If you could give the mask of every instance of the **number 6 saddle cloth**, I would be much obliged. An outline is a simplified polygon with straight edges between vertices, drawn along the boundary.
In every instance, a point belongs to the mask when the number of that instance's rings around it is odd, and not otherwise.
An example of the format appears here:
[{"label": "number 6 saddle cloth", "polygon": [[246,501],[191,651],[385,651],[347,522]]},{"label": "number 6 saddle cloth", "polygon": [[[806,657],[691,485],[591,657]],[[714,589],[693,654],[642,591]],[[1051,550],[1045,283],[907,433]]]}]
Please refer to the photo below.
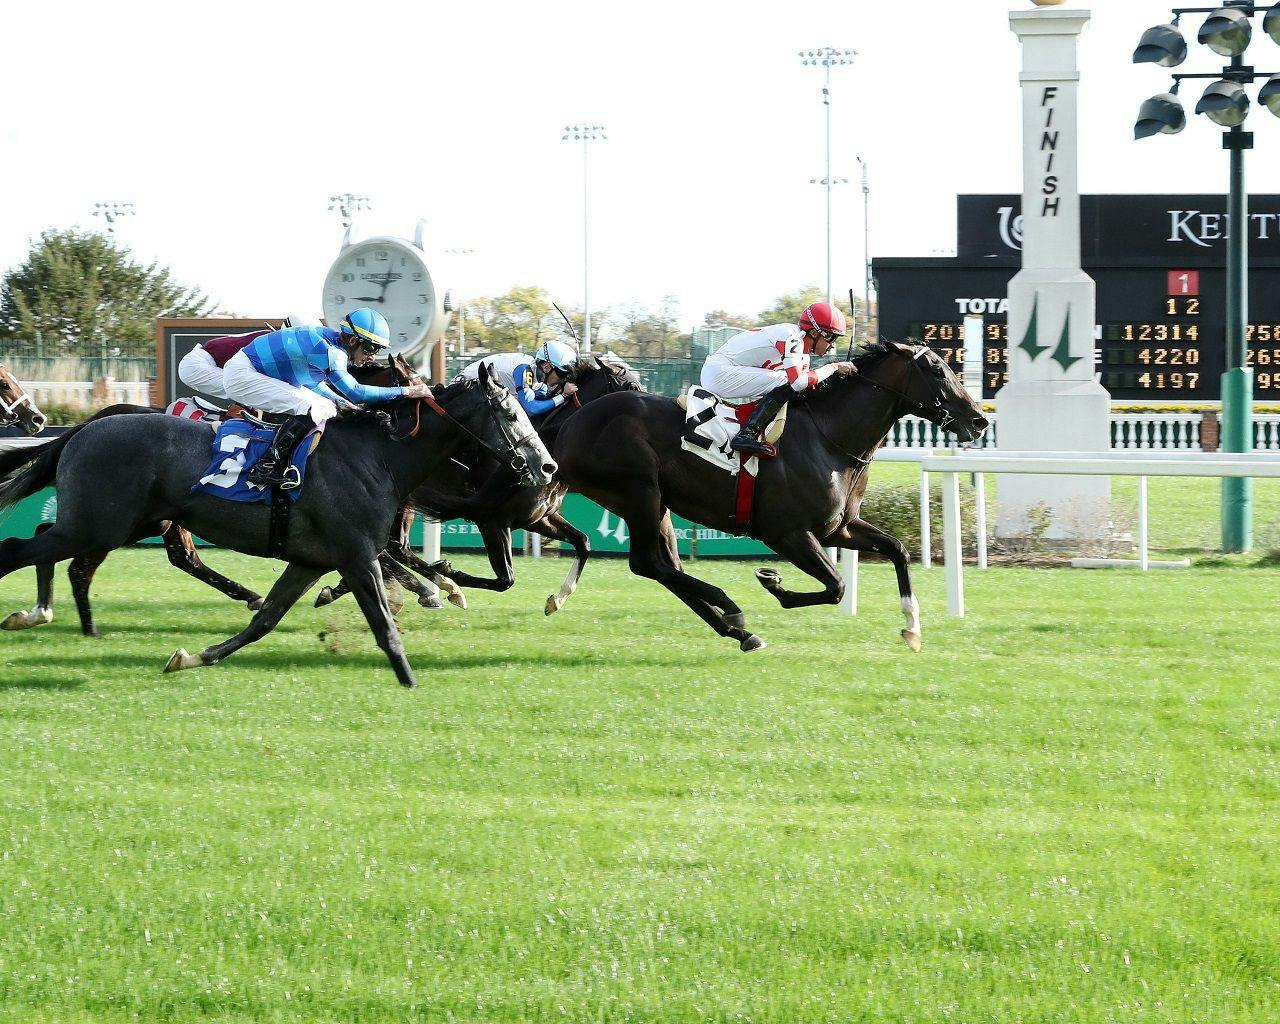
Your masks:
[{"label": "number 6 saddle cloth", "polygon": [[[209,467],[192,489],[231,501],[272,504],[273,488],[248,483],[244,478],[248,471],[268,449],[274,437],[274,431],[240,419],[230,419],[218,426],[213,445],[214,457]],[[307,463],[323,432],[323,426],[313,428],[297,446],[290,461],[298,470],[300,477],[304,482]],[[284,492],[295,502],[303,490],[301,486]]]},{"label": "number 6 saddle cloth", "polygon": [[[741,467],[754,477],[758,468],[758,457],[753,456],[741,463],[737,453],[730,448],[730,442],[755,409],[756,402],[735,405],[724,401],[696,383],[677,399],[678,403],[687,413],[681,443],[682,448],[699,456],[718,468],[735,476]],[[765,432],[764,441],[775,444],[785,428],[788,406],[784,405]]]}]

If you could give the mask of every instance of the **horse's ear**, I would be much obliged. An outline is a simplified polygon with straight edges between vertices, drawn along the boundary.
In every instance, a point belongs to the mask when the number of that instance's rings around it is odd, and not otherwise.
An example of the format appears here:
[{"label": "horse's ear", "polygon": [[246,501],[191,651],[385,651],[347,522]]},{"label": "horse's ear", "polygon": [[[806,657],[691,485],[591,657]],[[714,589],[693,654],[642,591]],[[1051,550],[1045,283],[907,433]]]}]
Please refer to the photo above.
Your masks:
[{"label": "horse's ear", "polygon": [[492,376],[487,362],[480,362],[478,369],[478,379],[482,386],[488,390],[491,386]]}]

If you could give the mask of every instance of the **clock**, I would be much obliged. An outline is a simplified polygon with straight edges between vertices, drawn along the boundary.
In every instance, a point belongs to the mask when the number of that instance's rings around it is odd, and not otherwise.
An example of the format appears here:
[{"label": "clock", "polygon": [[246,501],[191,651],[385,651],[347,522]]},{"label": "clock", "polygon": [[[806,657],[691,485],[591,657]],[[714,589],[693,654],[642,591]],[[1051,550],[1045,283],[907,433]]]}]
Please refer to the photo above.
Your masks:
[{"label": "clock", "polygon": [[415,242],[392,236],[380,236],[352,242],[349,228],[341,249],[325,278],[322,305],[327,325],[336,328],[344,316],[356,308],[367,306],[383,314],[391,328],[391,352],[410,356],[438,337],[444,326],[437,290],[426,265],[426,258],[420,244],[422,229],[420,224]]}]

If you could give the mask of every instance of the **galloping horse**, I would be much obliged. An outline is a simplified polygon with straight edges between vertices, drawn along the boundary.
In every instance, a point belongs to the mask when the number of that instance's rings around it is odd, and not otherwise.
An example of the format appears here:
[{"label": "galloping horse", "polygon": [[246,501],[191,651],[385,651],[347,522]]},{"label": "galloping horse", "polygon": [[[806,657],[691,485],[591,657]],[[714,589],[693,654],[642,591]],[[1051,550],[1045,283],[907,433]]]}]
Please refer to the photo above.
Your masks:
[{"label": "galloping horse", "polygon": [[[575,560],[559,591],[546,599],[545,612],[548,616],[559,610],[575,590],[590,553],[588,537],[561,516],[560,509],[568,489],[558,477],[546,486],[521,485],[510,471],[474,448],[444,468],[410,496],[410,506],[401,510],[386,551],[394,560],[448,587],[449,583],[499,592],[509,589],[515,581],[511,557],[511,530],[525,528],[550,539],[567,542],[574,548]],[[466,518],[478,525],[495,576],[491,580],[456,571],[448,559],[429,564],[415,555],[407,542],[415,508],[436,521]],[[560,430],[584,404],[619,391],[643,391],[639,376],[627,366],[586,355],[579,358],[572,375],[579,388],[574,398],[533,421],[536,429],[550,450]],[[316,600],[317,607],[329,603],[350,590],[341,584],[321,591]]]},{"label": "galloping horse", "polygon": [[[324,573],[336,570],[350,583],[375,637],[403,686],[416,685],[387,603],[378,559],[397,509],[411,492],[469,441],[476,441],[538,485],[548,483],[557,468],[511,394],[491,380],[486,370],[477,382],[457,383],[438,390],[426,413],[423,400],[401,400],[390,405],[395,436],[373,423],[333,421],[312,458],[303,492],[294,505],[284,556],[287,566],[246,628],[234,637],[192,656],[181,649],[168,660],[166,671],[214,664],[269,632],[304,592]],[[26,470],[0,489],[0,509],[56,481],[60,499],[58,520],[50,530],[30,540],[9,539],[0,544],[0,578],[19,568],[113,549],[152,533],[160,520],[171,520],[219,544],[254,555],[268,556],[269,507],[229,502],[190,490],[209,462],[209,430],[198,423],[171,417],[116,416],[87,423],[49,444]]]},{"label": "galloping horse", "polygon": [[[906,627],[901,634],[911,648],[920,649],[919,607],[911,586],[906,549],[896,539],[858,518],[872,457],[896,420],[910,412],[968,441],[978,437],[989,423],[944,361],[924,347],[880,342],[855,356],[852,371],[831,377],[818,392],[795,400],[776,459],[761,460],[754,513],[747,532],[824,585],[820,592],[793,592],[783,588],[780,575],[768,568],[757,571],[757,580],[787,608],[838,602],[843,594],[842,578],[823,550],[825,546],[874,551],[890,559],[895,567]],[[685,415],[675,401],[650,394],[617,394],[590,404],[567,423],[550,449],[560,466],[559,478],[627,521],[631,538],[630,569],[662,584],[722,635],[736,639],[744,652],[762,648],[764,642],[745,628],[743,612],[723,591],[682,571],[668,509],[692,521],[730,532],[743,532],[732,520],[735,482],[727,472],[713,472],[704,460],[680,447]]]},{"label": "galloping horse", "polygon": [[0,426],[19,425],[30,437],[42,432],[48,420],[12,373],[0,363]]}]

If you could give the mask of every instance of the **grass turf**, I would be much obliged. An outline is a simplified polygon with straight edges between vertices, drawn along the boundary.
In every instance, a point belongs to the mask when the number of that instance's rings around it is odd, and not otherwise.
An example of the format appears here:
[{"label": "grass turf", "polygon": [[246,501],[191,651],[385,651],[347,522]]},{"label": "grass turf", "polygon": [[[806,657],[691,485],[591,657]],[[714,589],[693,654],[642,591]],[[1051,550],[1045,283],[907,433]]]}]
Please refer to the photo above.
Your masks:
[{"label": "grass turf", "polygon": [[[1277,881],[1277,639],[1267,628],[1280,570],[1229,565],[1158,575],[1007,569],[968,573],[969,619],[945,620],[941,570],[917,574],[924,608],[925,652],[906,651],[890,569],[865,565],[857,621],[826,608],[783,613],[740,563],[696,562],[697,573],[730,589],[771,648],[745,657],[652,583],[629,577],[622,562],[595,561],[567,609],[549,621],[540,610],[567,563],[518,561],[519,585],[505,595],[473,594],[469,612],[405,609],[400,618],[422,688],[402,692],[347,600],[328,609],[297,608],[270,637],[217,667],[163,677],[158,670],[175,647],[197,648],[237,631],[247,613],[171,570],[158,551],[124,551],[109,558],[94,586],[103,640],[81,639],[67,600],[54,624],[0,640],[0,1018],[18,1021],[1000,1021],[1274,1021],[1280,1013],[1280,890]],[[226,552],[210,552],[212,565],[263,588],[275,567]],[[0,611],[31,605],[30,571],[0,581]]]}]

